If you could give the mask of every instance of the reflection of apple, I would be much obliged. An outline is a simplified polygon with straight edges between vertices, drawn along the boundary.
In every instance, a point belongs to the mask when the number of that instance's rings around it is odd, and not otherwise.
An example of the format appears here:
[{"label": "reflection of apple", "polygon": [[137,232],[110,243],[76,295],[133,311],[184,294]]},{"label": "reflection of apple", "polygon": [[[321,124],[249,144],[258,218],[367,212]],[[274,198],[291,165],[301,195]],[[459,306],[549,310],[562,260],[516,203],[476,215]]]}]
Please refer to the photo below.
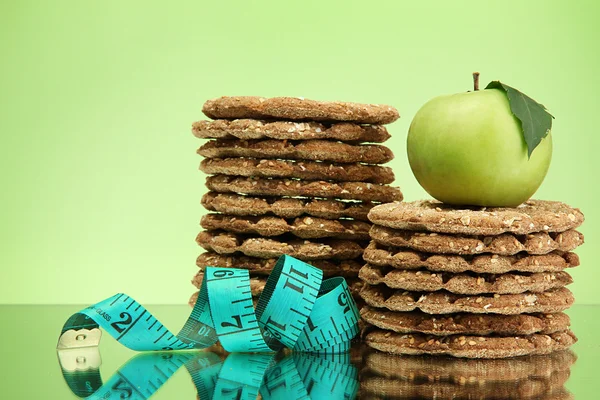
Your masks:
[{"label": "reflection of apple", "polygon": [[431,196],[445,203],[459,205],[498,206],[514,207],[529,199],[540,186],[548,170],[552,153],[552,141],[550,133],[541,142],[528,159],[527,147],[519,120],[512,114],[506,94],[497,88],[437,97],[426,103],[416,114],[409,129],[407,144],[409,163],[418,181]]}]

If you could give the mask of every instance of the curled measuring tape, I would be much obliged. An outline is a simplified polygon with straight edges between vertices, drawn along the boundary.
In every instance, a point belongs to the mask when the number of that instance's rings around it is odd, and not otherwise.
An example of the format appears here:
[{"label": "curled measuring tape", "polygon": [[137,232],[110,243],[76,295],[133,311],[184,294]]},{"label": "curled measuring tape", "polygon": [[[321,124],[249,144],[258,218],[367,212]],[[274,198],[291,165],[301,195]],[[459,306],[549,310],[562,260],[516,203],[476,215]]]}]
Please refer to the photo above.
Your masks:
[{"label": "curled measuring tape", "polygon": [[133,357],[126,363],[107,381],[103,384],[99,369],[101,362],[97,347],[59,350],[59,359],[64,379],[73,393],[79,397],[92,400],[99,399],[146,399],[153,395],[183,364],[188,370],[200,399],[256,399],[259,392],[263,399],[345,399],[353,399],[358,391],[357,369],[350,362],[348,353],[323,355],[303,353],[291,353],[282,358],[272,354],[232,353],[223,361],[221,356],[210,351],[192,352],[156,352],[141,354]]},{"label": "curled measuring tape", "polygon": [[118,294],[80,311],[69,318],[62,329],[57,348],[62,349],[97,346],[101,336],[100,326],[122,344],[131,349],[140,351],[155,350],[177,350],[206,348],[219,341],[227,352],[273,352],[285,347],[296,351],[309,352],[339,353],[349,350],[350,341],[358,332],[358,311],[344,278],[334,278],[323,280],[322,271],[292,257],[284,255],[278,260],[254,309],[250,288],[249,271],[242,269],[207,267],[197,302],[182,330],[176,335],[172,333],[135,300],[124,294]]}]

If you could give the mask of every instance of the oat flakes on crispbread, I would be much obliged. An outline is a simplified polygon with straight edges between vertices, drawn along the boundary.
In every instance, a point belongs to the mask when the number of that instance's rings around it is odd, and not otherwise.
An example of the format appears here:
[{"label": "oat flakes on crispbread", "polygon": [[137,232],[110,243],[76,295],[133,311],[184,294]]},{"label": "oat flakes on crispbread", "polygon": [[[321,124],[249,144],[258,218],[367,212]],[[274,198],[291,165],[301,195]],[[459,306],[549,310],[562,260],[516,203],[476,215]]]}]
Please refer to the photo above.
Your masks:
[{"label": "oat flakes on crispbread", "polygon": [[200,170],[207,174],[214,175],[218,174],[251,177],[278,178],[290,178],[308,180],[320,180],[365,182],[381,184],[388,184],[394,182],[394,174],[391,168],[374,165],[366,165],[358,163],[350,164],[336,164],[323,162],[243,158],[226,158],[204,159],[200,165]]},{"label": "oat flakes on crispbread", "polygon": [[335,101],[319,101],[297,97],[279,97],[267,98],[255,96],[225,96],[206,101],[203,106],[202,110],[205,115],[212,119],[238,119],[242,118],[291,120],[306,121],[345,121],[363,124],[377,124],[381,125],[393,122],[399,118],[398,111],[393,107],[387,105],[373,104],[365,104]]},{"label": "oat flakes on crispbread", "polygon": [[244,140],[263,139],[290,140],[316,140],[320,139],[333,140],[357,144],[365,142],[382,143],[391,137],[385,127],[380,125],[363,125],[344,122],[329,124],[314,122],[270,121],[247,119],[238,119],[236,120],[227,120],[199,121],[192,124],[192,132],[196,137],[206,139],[240,139]]},{"label": "oat flakes on crispbread", "polygon": [[513,256],[500,256],[496,254],[467,255],[463,256],[457,255],[425,253],[407,249],[383,246],[372,241],[363,254],[364,260],[373,265],[393,267],[399,269],[419,269],[424,268],[431,271],[453,272],[457,273],[469,271],[477,273],[504,273],[512,271],[529,272],[557,272],[580,265],[579,258],[575,253],[555,251],[544,255],[530,255],[523,252]]},{"label": "oat flakes on crispbread", "polygon": [[584,217],[580,210],[557,201],[530,200],[520,206],[513,208],[488,208],[484,207],[466,208],[459,208],[432,200],[423,200],[419,201],[385,204],[373,209],[370,213],[369,218],[373,223],[397,229],[468,235],[499,235],[506,232],[520,235],[538,232],[561,232],[577,228],[583,223]]},{"label": "oat flakes on crispbread", "polygon": [[287,141],[265,139],[267,140],[213,140],[206,143],[196,151],[200,155],[209,158],[246,157],[266,159],[308,160],[341,163],[352,163],[381,164],[391,161],[394,156],[390,149],[381,145],[357,145],[325,140]]},{"label": "oat flakes on crispbread", "polygon": [[527,292],[540,293],[572,284],[572,278],[567,272],[516,273],[512,272],[501,274],[482,274],[435,272],[416,270],[402,270],[385,267],[380,267],[368,264],[359,271],[359,278],[371,285],[385,284],[388,288],[419,292],[431,292],[442,290],[457,294],[474,295],[489,293],[506,294],[515,294]]},{"label": "oat flakes on crispbread", "polygon": [[202,199],[202,204],[207,210],[225,213],[230,215],[245,216],[274,215],[285,218],[293,218],[305,215],[328,219],[351,218],[356,220],[367,221],[367,212],[376,204],[368,202],[344,201],[329,199],[272,197],[263,198],[259,197],[225,193],[207,192]]}]

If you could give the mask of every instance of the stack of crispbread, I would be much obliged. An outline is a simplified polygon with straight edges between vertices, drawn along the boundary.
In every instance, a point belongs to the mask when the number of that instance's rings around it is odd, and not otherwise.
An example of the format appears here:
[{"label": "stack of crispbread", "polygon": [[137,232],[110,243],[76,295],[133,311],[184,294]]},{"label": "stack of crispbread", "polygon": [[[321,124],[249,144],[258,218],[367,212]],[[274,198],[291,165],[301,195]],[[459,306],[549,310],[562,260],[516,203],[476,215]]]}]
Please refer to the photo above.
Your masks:
[{"label": "stack of crispbread", "polygon": [[205,102],[203,113],[214,120],[193,123],[193,134],[199,138],[212,139],[199,148],[198,153],[205,158],[199,168],[208,175],[206,185],[210,191],[203,196],[202,204],[210,212],[201,219],[202,232],[197,236],[197,243],[207,251],[196,259],[200,269],[193,279],[194,286],[200,287],[205,266],[247,268],[250,272],[253,296],[260,294],[278,257],[286,253],[323,270],[325,276],[346,276],[350,288],[356,291],[362,286],[357,276],[362,263],[363,252],[368,243],[371,224],[366,217],[370,209],[377,204],[402,200],[402,194],[398,188],[388,186],[395,179],[392,169],[381,165],[393,159],[392,150],[379,144],[390,137],[384,125],[399,118],[397,110],[390,106],[336,102],[322,102],[298,98],[223,97]]},{"label": "stack of crispbread", "polygon": [[374,224],[371,230],[372,241],[364,253],[367,264],[361,269],[359,277],[366,283],[360,294],[368,305],[361,310],[362,319],[375,328],[366,335],[366,343],[375,349],[398,354],[444,354],[458,357],[479,358],[499,358],[530,354],[544,354],[567,348],[577,340],[569,328],[569,317],[562,312],[574,302],[572,293],[565,287],[573,281],[565,269],[579,265],[579,258],[571,251],[583,243],[583,235],[575,229],[583,223],[584,217],[580,211],[561,202],[532,200],[515,208],[458,208],[435,201],[397,202],[373,207],[368,216]]}]

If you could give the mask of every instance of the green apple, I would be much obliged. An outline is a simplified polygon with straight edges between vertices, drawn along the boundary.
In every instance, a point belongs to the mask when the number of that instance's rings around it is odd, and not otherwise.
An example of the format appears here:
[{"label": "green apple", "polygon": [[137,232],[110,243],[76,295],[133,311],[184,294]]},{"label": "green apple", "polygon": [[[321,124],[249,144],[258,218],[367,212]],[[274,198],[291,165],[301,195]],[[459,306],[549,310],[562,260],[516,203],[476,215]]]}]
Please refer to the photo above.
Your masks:
[{"label": "green apple", "polygon": [[416,114],[410,126],[407,141],[408,156],[411,168],[417,180],[430,195],[445,203],[456,205],[495,206],[514,207],[529,199],[538,189],[545,177],[550,164],[552,152],[552,140],[550,132],[534,150],[530,158],[520,122],[512,113],[506,93],[497,88],[437,97],[426,103]]}]

